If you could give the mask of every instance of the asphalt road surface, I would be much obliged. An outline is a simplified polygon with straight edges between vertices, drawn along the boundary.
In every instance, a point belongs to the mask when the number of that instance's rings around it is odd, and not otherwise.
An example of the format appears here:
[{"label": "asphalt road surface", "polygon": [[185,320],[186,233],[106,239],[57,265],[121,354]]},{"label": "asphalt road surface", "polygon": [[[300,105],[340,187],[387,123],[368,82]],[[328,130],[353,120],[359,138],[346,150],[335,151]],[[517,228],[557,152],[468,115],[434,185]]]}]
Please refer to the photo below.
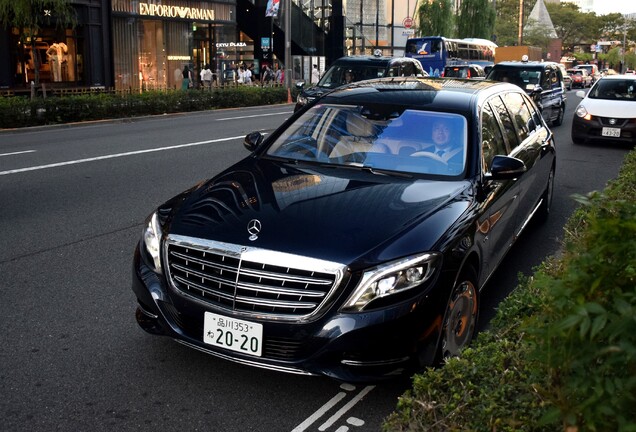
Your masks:
[{"label": "asphalt road surface", "polygon": [[[132,121],[101,122],[0,132],[0,430],[13,431],[329,431],[379,431],[384,418],[394,410],[399,396],[411,385],[407,378],[375,385],[348,385],[327,378],[290,375],[238,365],[189,349],[167,338],[148,335],[139,328],[134,320],[135,298],[130,288],[132,252],[140,236],[144,219],[159,204],[248,154],[241,142],[247,132],[273,129],[292,113],[292,104],[145,118]],[[563,225],[576,206],[570,195],[603,189],[607,181],[615,177],[629,148],[572,145],[569,136],[572,114],[578,100],[571,91],[565,124],[553,130],[557,138],[558,160],[553,212],[547,223],[526,232],[482,293],[481,328],[486,329],[498,303],[515,287],[518,273],[531,274],[533,267],[559,249]]]}]

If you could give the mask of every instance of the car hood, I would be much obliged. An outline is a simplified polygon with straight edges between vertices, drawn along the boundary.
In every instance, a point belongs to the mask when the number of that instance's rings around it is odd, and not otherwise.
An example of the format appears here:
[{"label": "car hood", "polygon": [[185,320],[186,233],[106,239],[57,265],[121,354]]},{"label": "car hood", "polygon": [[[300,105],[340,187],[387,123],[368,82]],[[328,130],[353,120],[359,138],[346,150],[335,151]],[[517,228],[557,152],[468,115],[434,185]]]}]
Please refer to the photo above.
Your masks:
[{"label": "car hood", "polygon": [[636,102],[632,101],[609,100],[603,99],[597,99],[585,98],[581,103],[589,113],[595,116],[605,117],[628,118],[636,118]]},{"label": "car hood", "polygon": [[[255,157],[249,157],[215,177],[197,186],[170,203],[169,233],[312,257],[350,265],[356,262],[363,266],[442,247],[439,242],[447,241],[446,234],[472,203],[472,183],[468,181],[439,181],[381,175],[351,168],[305,165],[293,165]],[[254,237],[248,231],[248,224],[255,219],[260,222],[260,232]]]}]

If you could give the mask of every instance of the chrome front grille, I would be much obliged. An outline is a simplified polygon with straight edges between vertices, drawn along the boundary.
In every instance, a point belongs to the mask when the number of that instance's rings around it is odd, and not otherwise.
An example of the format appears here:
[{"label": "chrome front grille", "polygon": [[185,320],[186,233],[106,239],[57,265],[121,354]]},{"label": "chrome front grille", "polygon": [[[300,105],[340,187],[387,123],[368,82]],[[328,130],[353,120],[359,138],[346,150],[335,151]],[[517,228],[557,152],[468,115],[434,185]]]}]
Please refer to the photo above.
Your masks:
[{"label": "chrome front grille", "polygon": [[168,264],[168,277],[173,287],[182,293],[192,296],[215,307],[245,315],[262,316],[280,319],[301,319],[310,317],[317,312],[340,281],[345,267],[340,264],[283,253],[216,242],[188,237],[172,236],[167,239],[164,255]]}]

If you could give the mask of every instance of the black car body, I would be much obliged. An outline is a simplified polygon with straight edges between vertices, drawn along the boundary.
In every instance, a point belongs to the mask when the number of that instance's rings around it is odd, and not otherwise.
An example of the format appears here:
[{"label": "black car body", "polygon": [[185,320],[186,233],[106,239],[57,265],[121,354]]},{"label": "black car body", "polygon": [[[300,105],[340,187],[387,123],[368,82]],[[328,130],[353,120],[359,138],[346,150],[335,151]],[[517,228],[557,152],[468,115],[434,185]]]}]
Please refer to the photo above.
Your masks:
[{"label": "black car body", "polygon": [[[516,86],[494,82],[429,78],[396,78],[364,81],[334,91],[293,116],[266,138],[259,131],[246,136],[245,145],[253,153],[233,166],[163,204],[149,217],[135,253],[132,288],[138,300],[137,321],[147,332],[167,335],[190,347],[243,364],[299,374],[322,374],[350,382],[391,377],[417,366],[436,364],[446,357],[458,354],[470,341],[475,330],[479,308],[479,292],[533,215],[548,216],[555,170],[555,149],[552,134],[528,96]],[[443,120],[453,127],[453,142],[460,151],[447,164],[426,150],[433,120]]]},{"label": "black car body", "polygon": [[486,79],[513,83],[525,90],[537,104],[545,120],[553,126],[558,126],[562,124],[566,105],[566,90],[561,69],[557,63],[551,62],[506,61],[495,64],[486,77]]},{"label": "black car body", "polygon": [[[429,75],[423,70],[420,62],[412,58],[383,56],[379,55],[362,55],[341,57],[328,68],[315,86],[307,87],[303,81],[296,84],[300,90],[294,110],[297,111],[310,102],[330,91],[343,85],[364,80],[385,77],[418,76],[425,76]],[[351,75],[351,81],[347,82],[346,75]]]}]

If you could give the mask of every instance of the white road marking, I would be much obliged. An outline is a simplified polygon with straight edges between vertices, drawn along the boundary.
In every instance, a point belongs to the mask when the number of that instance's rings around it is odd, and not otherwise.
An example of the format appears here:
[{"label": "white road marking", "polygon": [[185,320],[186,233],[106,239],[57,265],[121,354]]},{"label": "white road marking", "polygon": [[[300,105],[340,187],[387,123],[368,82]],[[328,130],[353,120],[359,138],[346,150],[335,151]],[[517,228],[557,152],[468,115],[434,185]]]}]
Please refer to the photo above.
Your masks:
[{"label": "white road marking", "polygon": [[62,162],[44,165],[23,168],[5,171],[0,171],[0,175],[6,175],[52,168],[103,160],[116,158],[135,155],[156,152],[176,149],[204,145],[219,142],[227,141],[244,138],[244,136],[231,137],[218,139],[184,144],[165,147],[141,150],[129,152],[107,155],[90,158]]},{"label": "white road marking", "polygon": [[28,150],[24,151],[15,152],[0,154],[0,157],[5,156],[15,155],[29,153],[35,152],[35,150]]},{"label": "white road marking", "polygon": [[281,115],[288,115],[293,113],[289,111],[285,111],[287,112],[272,113],[264,114],[253,115],[239,116],[227,118],[221,118],[215,120],[217,121],[222,121],[240,119],[258,117],[270,116]]},{"label": "white road marking", "polygon": [[294,432],[300,432],[304,431],[319,418],[346,396],[346,393],[340,392],[308,418],[298,426],[291,431]]},{"label": "white road marking", "polygon": [[341,417],[361,400],[368,393],[376,387],[374,386],[367,386],[355,397],[342,408],[335,413],[335,414],[319,427],[319,431],[323,432],[331,426]]}]

